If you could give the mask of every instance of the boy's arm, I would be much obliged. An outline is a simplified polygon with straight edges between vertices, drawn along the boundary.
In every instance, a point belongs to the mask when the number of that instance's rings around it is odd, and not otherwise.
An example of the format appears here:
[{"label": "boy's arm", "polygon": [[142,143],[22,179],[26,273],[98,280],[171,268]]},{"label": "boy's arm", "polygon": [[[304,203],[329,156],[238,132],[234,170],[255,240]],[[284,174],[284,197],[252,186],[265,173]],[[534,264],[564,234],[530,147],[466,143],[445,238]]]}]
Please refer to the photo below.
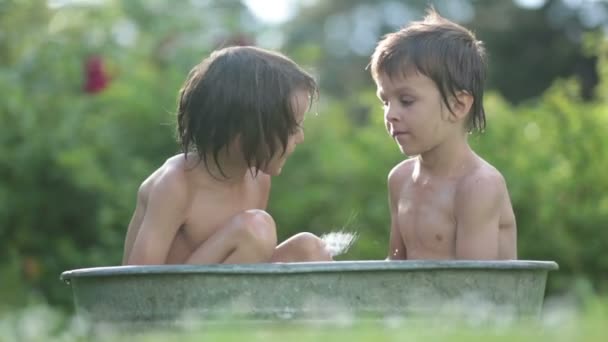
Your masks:
[{"label": "boy's arm", "polygon": [[169,172],[161,176],[150,189],[147,205],[139,231],[137,235],[128,259],[127,264],[134,265],[142,265],[149,264],[154,265],[165,264],[168,253],[172,243],[179,229],[184,222],[185,214],[187,207],[187,188],[185,182]]},{"label": "boy's arm", "polygon": [[136,207],[128,227],[127,232],[125,239],[124,246],[122,262],[123,265],[127,264],[136,237],[140,227],[143,219],[144,209],[145,206],[142,199],[144,195],[143,185],[141,186],[138,192]]},{"label": "boy's arm", "polygon": [[391,219],[391,227],[389,247],[389,252],[387,260],[403,260],[407,259],[407,255],[405,247],[403,243],[401,235],[396,224],[395,223],[395,219]]},{"label": "boy's arm", "polygon": [[391,220],[391,225],[388,256],[386,260],[403,260],[407,258],[406,250],[398,224],[398,212],[399,192],[398,190],[402,184],[402,177],[396,167],[389,173],[388,180],[388,191],[389,195],[388,198]]},{"label": "boy's arm", "polygon": [[456,259],[483,260],[498,259],[498,241],[500,212],[506,189],[505,181],[500,174],[488,174],[486,175],[479,175],[465,181],[457,191],[456,198],[456,248],[455,255]]},{"label": "boy's arm", "polygon": [[516,220],[509,195],[507,190],[505,193],[505,198],[501,215],[499,230],[499,253],[498,255],[499,259],[513,260],[517,260],[517,227]]}]

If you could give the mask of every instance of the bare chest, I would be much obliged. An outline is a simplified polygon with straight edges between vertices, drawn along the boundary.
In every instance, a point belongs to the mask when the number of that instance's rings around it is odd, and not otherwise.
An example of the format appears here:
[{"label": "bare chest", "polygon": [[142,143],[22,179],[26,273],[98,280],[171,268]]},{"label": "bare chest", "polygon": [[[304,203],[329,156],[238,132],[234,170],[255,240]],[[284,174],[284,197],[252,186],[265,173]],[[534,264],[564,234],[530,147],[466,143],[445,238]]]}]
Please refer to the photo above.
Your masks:
[{"label": "bare chest", "polygon": [[448,182],[435,183],[427,182],[408,182],[403,186],[398,204],[398,210],[397,223],[406,247],[408,259],[440,259],[449,258],[454,253],[456,226],[454,211],[454,202],[455,186]]}]

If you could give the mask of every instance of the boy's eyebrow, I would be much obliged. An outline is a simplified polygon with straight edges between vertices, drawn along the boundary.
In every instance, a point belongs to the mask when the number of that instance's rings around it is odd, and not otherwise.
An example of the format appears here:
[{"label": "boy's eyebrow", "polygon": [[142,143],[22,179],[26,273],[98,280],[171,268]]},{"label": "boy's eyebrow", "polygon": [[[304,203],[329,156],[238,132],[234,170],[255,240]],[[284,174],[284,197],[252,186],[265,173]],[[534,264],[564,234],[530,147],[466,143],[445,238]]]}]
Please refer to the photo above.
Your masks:
[{"label": "boy's eyebrow", "polygon": [[[394,89],[394,92],[399,93],[401,92],[416,93],[415,89],[409,86],[405,85],[404,85]],[[379,90],[378,89],[376,93],[377,97],[382,98],[385,94],[383,91]]]},{"label": "boy's eyebrow", "polygon": [[395,92],[415,92],[415,90],[414,88],[407,85],[403,85],[398,87],[395,89]]}]

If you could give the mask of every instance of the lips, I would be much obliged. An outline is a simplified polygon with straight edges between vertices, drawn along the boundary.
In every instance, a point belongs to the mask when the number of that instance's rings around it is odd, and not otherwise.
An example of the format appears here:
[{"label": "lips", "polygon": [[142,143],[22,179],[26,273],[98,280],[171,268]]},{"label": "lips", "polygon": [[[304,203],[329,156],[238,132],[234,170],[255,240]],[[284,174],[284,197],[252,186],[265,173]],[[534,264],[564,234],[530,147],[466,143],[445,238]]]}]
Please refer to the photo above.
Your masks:
[{"label": "lips", "polygon": [[390,133],[393,138],[397,138],[395,137],[406,135],[410,133],[406,131],[394,131]]}]

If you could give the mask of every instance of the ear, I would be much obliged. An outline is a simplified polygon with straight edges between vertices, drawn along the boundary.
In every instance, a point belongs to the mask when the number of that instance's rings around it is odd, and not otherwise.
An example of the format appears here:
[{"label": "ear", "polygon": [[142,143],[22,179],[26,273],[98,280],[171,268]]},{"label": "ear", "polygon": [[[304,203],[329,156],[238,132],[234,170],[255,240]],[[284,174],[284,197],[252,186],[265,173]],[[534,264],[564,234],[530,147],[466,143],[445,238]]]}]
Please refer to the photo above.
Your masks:
[{"label": "ear", "polygon": [[452,110],[453,119],[455,119],[455,121],[459,121],[465,119],[468,115],[472,107],[474,101],[474,97],[470,93],[466,91],[457,91],[455,95],[451,99],[450,105]]}]

